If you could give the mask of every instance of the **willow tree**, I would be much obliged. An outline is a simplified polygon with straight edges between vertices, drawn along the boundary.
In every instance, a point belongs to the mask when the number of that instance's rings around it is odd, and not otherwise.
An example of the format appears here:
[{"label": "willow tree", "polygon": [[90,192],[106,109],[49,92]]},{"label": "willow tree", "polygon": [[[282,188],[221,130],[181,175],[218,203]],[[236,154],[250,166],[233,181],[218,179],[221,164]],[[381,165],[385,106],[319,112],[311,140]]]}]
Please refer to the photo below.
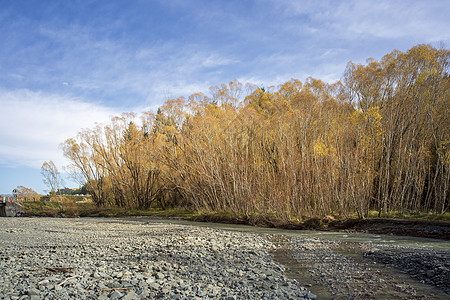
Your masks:
[{"label": "willow tree", "polygon": [[56,194],[60,188],[63,184],[63,181],[61,176],[57,168],[51,159],[49,162],[44,162],[41,168],[41,173],[43,177],[43,181],[50,189],[49,195],[50,194]]},{"label": "willow tree", "polygon": [[[101,156],[96,153],[95,149],[97,145],[95,141],[96,130],[85,130],[78,134],[77,139],[72,138],[65,141],[61,146],[65,157],[69,159],[70,163],[69,169],[70,169],[75,178],[77,178],[82,185],[86,184],[86,189],[91,195],[95,204],[101,206],[107,204],[108,197],[109,181],[108,177],[109,173],[106,167],[102,162]],[[97,130],[99,130],[101,126],[97,126]]]},{"label": "willow tree", "polygon": [[[448,208],[449,186],[449,163],[445,158],[448,153],[447,145],[450,137],[448,112],[449,102],[449,79],[448,68],[450,51],[436,49],[430,46],[419,45],[406,52],[395,51],[384,56],[380,62],[371,60],[365,65],[348,64],[345,76],[345,83],[350,97],[348,101],[353,101],[362,114],[375,110],[380,111],[381,133],[381,145],[369,154],[372,167],[375,160],[373,188],[372,196],[377,203],[379,211],[430,209],[442,212]],[[371,127],[367,127],[364,136],[370,136]]]}]

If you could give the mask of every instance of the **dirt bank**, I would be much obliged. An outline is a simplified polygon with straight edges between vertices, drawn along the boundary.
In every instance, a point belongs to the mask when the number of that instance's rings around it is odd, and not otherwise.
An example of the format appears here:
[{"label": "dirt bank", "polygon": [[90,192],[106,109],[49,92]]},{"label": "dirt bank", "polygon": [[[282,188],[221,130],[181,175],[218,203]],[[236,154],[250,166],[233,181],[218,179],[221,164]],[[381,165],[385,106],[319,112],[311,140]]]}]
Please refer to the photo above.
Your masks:
[{"label": "dirt bank", "polygon": [[317,219],[313,218],[303,222],[281,222],[264,219],[239,219],[221,218],[216,216],[202,215],[191,219],[191,220],[205,222],[214,222],[238,224],[243,224],[266,227],[299,230],[341,231],[352,232],[358,232],[382,234],[423,237],[450,240],[450,223],[446,222],[416,220],[396,219],[384,219],[380,218],[374,219],[357,219],[339,220]]},{"label": "dirt bank", "polygon": [[368,219],[364,220],[349,220],[341,222],[330,223],[327,229],[332,230],[342,230],[362,232],[399,235],[423,237],[443,239],[450,240],[450,224],[445,222],[426,221],[418,220],[385,219]]}]

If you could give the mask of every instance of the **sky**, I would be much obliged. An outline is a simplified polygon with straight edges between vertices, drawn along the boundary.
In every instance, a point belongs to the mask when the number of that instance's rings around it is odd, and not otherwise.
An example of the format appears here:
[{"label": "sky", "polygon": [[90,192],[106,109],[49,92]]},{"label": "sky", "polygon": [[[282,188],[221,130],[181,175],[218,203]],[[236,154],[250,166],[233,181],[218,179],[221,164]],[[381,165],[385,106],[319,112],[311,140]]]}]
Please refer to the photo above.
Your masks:
[{"label": "sky", "polygon": [[[40,168],[44,162],[52,160],[62,174],[70,162],[64,158],[59,145],[68,138],[74,137],[84,128],[92,128],[97,123],[107,123],[112,116],[127,112],[156,111],[166,100],[199,92],[207,94],[209,87],[235,80],[264,86],[279,85],[293,78],[303,81],[310,76],[331,83],[341,79],[348,62],[364,63],[368,58],[378,59],[395,49],[405,51],[418,44],[429,44],[438,48],[448,48],[450,41],[450,6],[447,0],[328,1],[280,0],[172,0],[92,1],[86,0],[56,1],[1,0],[0,9],[0,193],[7,194],[20,184],[46,194],[49,188],[43,183]],[[78,183],[65,176],[67,187],[79,187]]]}]

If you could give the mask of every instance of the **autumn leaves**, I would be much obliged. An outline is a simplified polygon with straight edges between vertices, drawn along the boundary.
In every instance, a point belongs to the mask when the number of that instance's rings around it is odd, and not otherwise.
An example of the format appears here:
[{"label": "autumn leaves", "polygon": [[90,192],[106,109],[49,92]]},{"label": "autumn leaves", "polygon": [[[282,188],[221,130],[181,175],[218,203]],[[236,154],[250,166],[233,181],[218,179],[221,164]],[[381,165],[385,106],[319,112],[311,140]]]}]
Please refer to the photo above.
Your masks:
[{"label": "autumn leaves", "polygon": [[275,88],[264,88],[232,82],[211,88],[211,95],[195,94],[186,99],[182,98],[167,101],[155,114],[145,113],[139,122],[130,114],[114,118],[109,124],[86,130],[63,144],[64,155],[71,160],[74,172],[81,175],[97,204],[137,208],[147,208],[154,205],[165,207],[177,205],[201,210],[226,211],[245,216],[270,214],[287,219],[335,214],[347,216],[356,212],[360,217],[367,216],[369,210],[388,211],[430,210],[441,212],[448,209],[450,128],[448,112],[449,101],[448,50],[438,50],[428,46],[417,46],[405,53],[397,51],[388,54],[379,62],[371,60],[365,65],[348,64],[342,83],[328,84],[317,79],[308,78],[305,83],[293,79]]}]

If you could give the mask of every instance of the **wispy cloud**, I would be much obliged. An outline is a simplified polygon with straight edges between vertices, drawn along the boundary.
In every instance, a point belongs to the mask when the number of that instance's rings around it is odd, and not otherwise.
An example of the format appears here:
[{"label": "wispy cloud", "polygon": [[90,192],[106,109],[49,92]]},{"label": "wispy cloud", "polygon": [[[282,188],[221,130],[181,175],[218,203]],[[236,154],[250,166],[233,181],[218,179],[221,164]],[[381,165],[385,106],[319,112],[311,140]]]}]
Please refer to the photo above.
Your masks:
[{"label": "wispy cloud", "polygon": [[[208,49],[205,45],[173,42],[130,44],[127,39],[118,39],[112,40],[107,37],[97,36],[95,32],[81,26],[72,25],[64,28],[56,28],[45,26],[40,26],[39,33],[44,39],[48,39],[52,44],[57,46],[59,54],[52,54],[52,62],[47,62],[44,70],[41,65],[28,65],[27,70],[21,69],[25,73],[20,74],[20,69],[10,73],[9,78],[15,81],[19,87],[30,85],[45,86],[49,90],[58,92],[62,91],[73,94],[96,99],[111,106],[125,107],[147,105],[155,105],[156,102],[160,103],[165,100],[157,97],[162,93],[178,94],[180,90],[180,82],[188,86],[181,90],[193,92],[189,86],[198,85],[191,80],[204,82],[208,85],[216,84],[218,79],[217,68],[236,64],[240,60],[214,49]],[[37,51],[42,47],[37,47],[34,52],[31,48],[28,54],[38,57],[42,54]]]},{"label": "wispy cloud", "polygon": [[0,89],[0,119],[2,123],[0,127],[0,139],[2,143],[0,150],[0,164],[8,166],[21,165],[39,168],[44,161],[52,160],[60,167],[66,164],[58,145],[68,138],[73,137],[83,128],[90,128],[96,123],[106,123],[111,116],[118,113],[110,109],[72,98],[54,94],[49,94],[27,90],[5,91]]},{"label": "wispy cloud", "polygon": [[291,30],[298,30],[298,34],[304,34],[303,30],[319,35],[334,36],[349,40],[367,38],[395,39],[400,38],[414,38],[426,43],[450,40],[450,35],[448,30],[450,9],[447,1],[390,1],[382,0],[377,2],[360,0],[340,1],[315,1],[311,0],[299,1],[277,0],[272,2],[286,16],[302,18],[307,21],[304,26],[296,27],[294,22],[285,27]]}]

